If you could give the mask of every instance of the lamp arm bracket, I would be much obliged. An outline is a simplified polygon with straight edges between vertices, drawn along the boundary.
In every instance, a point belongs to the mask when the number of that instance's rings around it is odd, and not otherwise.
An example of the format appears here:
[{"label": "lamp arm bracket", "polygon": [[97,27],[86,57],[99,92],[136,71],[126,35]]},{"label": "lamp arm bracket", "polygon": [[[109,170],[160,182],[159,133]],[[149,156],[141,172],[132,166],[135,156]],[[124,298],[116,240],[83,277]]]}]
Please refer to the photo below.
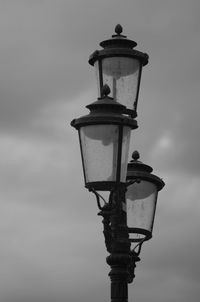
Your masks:
[{"label": "lamp arm bracket", "polygon": [[110,203],[106,203],[102,208],[98,215],[103,217],[102,224],[103,222],[103,232],[105,241],[105,245],[108,252],[111,253],[112,238],[111,225],[111,208],[109,204]]},{"label": "lamp arm bracket", "polygon": [[137,253],[133,250],[130,253],[130,262],[128,266],[128,282],[129,284],[132,283],[133,279],[134,279],[135,275],[136,262],[140,261],[140,258],[139,258]]},{"label": "lamp arm bracket", "polygon": [[101,204],[100,199],[103,200],[105,206],[106,205],[108,204],[104,198],[103,197],[103,196],[98,193],[93,189],[90,190],[90,191],[95,194],[97,202],[97,205],[100,210],[104,209],[103,208],[103,206]]},{"label": "lamp arm bracket", "polygon": [[110,220],[110,213],[109,209],[110,208],[106,209],[106,205],[105,204],[105,209],[102,210],[98,215],[103,217],[102,224],[103,222],[103,231],[105,243],[106,248],[109,253],[111,253],[112,237],[111,227]]},{"label": "lamp arm bracket", "polygon": [[145,242],[146,238],[146,237],[140,241],[134,248],[131,252],[138,256],[139,256],[140,252],[141,252],[142,244]]}]

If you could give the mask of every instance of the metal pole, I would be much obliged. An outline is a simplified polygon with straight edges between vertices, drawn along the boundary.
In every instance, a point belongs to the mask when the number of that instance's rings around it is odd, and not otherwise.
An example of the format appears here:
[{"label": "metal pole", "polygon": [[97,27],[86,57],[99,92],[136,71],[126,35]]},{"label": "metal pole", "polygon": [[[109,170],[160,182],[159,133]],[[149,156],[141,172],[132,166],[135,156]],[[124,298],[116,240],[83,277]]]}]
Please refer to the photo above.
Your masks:
[{"label": "metal pole", "polygon": [[107,258],[107,262],[110,266],[111,270],[109,274],[111,281],[111,302],[128,302],[128,288],[129,272],[128,270],[131,259],[130,252],[130,245],[127,225],[126,222],[126,213],[123,209],[123,204],[125,204],[125,197],[126,187],[119,184],[113,192],[111,192],[112,196],[111,202],[112,202],[110,219],[111,225],[111,243],[110,254]]}]

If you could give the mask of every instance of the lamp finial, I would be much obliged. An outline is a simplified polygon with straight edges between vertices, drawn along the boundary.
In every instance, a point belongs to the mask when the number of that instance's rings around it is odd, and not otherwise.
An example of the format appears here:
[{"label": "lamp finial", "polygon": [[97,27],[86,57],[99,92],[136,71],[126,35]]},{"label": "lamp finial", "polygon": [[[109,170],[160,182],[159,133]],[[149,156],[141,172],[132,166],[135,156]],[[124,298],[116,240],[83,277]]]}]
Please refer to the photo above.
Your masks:
[{"label": "lamp finial", "polygon": [[140,157],[140,155],[138,151],[136,149],[132,154],[132,156],[133,160],[137,161]]},{"label": "lamp finial", "polygon": [[119,35],[122,33],[123,29],[121,25],[119,24],[117,24],[115,28],[115,32],[118,36]]},{"label": "lamp finial", "polygon": [[106,84],[102,87],[102,95],[106,97],[110,94],[111,91],[109,86]]}]

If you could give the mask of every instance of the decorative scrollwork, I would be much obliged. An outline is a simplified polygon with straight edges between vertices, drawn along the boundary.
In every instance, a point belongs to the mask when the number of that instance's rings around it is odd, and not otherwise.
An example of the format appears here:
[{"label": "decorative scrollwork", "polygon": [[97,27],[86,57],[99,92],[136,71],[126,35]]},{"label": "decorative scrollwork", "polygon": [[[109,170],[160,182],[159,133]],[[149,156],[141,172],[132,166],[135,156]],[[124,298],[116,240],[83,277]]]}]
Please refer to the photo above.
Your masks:
[{"label": "decorative scrollwork", "polygon": [[141,260],[140,259],[137,254],[136,251],[135,253],[133,249],[130,253],[130,262],[128,268],[128,283],[132,283],[135,276],[136,261],[137,262]]},{"label": "decorative scrollwork", "polygon": [[[123,217],[124,213],[122,207],[123,202],[125,202],[125,191],[127,190],[127,186],[140,180],[136,179],[130,183],[129,183],[124,186],[120,186],[113,189],[110,193],[109,197],[108,202],[97,192],[94,190],[90,190],[95,194],[97,202],[98,207],[101,211],[97,214],[103,217],[102,224],[103,222],[103,232],[105,241],[105,245],[107,250],[111,255],[107,258],[107,263],[112,267],[114,259],[118,265],[124,265],[124,269],[126,272],[127,278],[127,282],[130,283],[132,282],[135,276],[135,272],[136,262],[140,261],[139,255],[141,250],[141,247],[144,241],[143,240],[135,246],[135,247],[132,251],[128,246],[130,245],[128,237],[128,233],[126,236],[125,226],[123,221]],[[117,252],[112,249],[117,247]],[[114,268],[113,267],[111,271],[112,273]],[[101,201],[103,201],[103,205],[102,206]],[[118,253],[120,249],[121,253]]]},{"label": "decorative scrollwork", "polygon": [[111,252],[112,237],[111,230],[110,218],[111,214],[111,205],[108,203],[106,203],[101,209],[101,210],[98,214],[98,215],[103,217],[102,224],[103,222],[103,233],[104,235],[106,248],[109,253]]},{"label": "decorative scrollwork", "polygon": [[107,203],[105,199],[104,200],[103,196],[98,193],[93,189],[90,189],[91,192],[95,194],[97,202],[97,205],[100,210],[104,209],[103,208],[103,206],[101,206],[100,200],[101,198],[104,202],[104,205],[108,204]]}]

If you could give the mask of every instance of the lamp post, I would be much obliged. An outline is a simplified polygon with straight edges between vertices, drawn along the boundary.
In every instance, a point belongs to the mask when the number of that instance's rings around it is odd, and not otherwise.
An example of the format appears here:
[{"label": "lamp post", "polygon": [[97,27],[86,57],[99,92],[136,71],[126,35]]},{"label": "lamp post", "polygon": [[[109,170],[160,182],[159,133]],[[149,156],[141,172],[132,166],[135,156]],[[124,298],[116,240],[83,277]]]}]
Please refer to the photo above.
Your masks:
[{"label": "lamp post", "polygon": [[[151,239],[158,191],[163,188],[164,182],[158,177],[151,173],[153,169],[139,161],[139,153],[134,151],[132,161],[128,163],[129,144],[131,131],[138,127],[135,118],[137,114],[137,106],[142,68],[148,61],[148,55],[133,49],[138,43],[126,38],[122,33],[122,27],[118,24],[115,29],[116,34],[110,39],[100,43],[103,49],[95,52],[90,56],[89,63],[95,65],[99,94],[97,101],[85,106],[90,110],[89,114],[73,120],[70,124],[78,130],[85,185],[87,189],[95,194],[99,211],[98,215],[103,216],[103,230],[106,248],[110,255],[106,259],[111,268],[109,275],[111,280],[111,302],[128,302],[128,284],[133,281],[136,262],[140,260],[139,255],[143,242]],[[98,191],[109,191],[108,201]]]}]

